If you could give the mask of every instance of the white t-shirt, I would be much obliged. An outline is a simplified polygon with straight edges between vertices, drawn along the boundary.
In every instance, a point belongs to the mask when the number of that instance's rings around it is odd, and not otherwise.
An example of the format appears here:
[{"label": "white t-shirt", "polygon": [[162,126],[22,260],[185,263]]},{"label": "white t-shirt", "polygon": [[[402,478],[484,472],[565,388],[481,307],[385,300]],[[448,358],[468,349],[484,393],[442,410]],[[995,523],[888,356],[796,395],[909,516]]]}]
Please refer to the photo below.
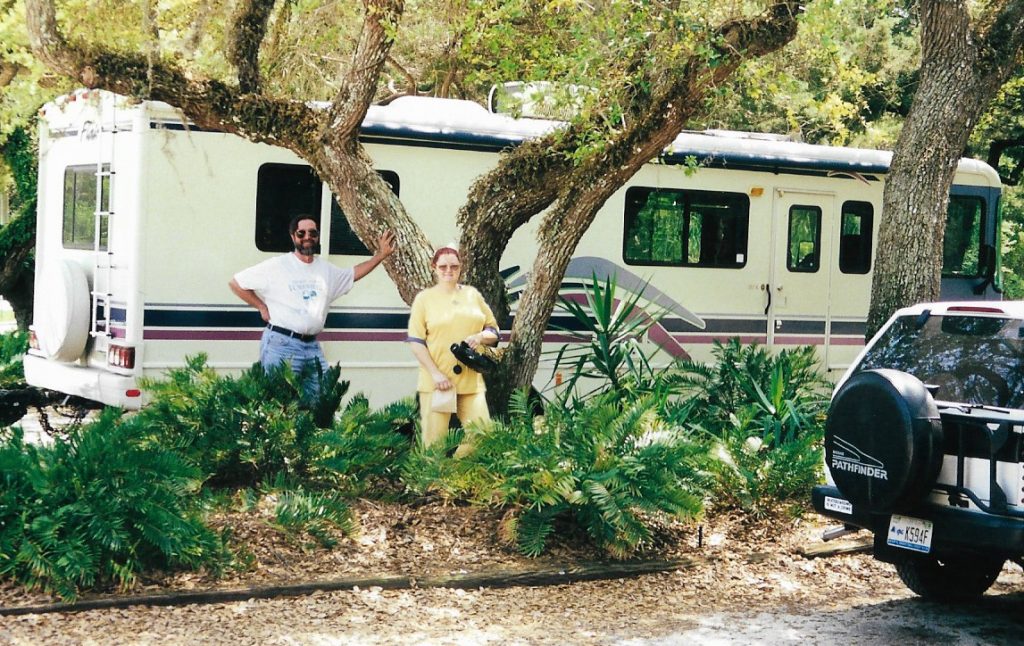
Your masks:
[{"label": "white t-shirt", "polygon": [[339,268],[319,257],[307,264],[298,259],[293,252],[272,258],[237,273],[233,278],[241,288],[253,290],[267,304],[271,323],[302,334],[317,334],[323,329],[331,302],[348,292],[354,284],[354,272],[352,268]]}]

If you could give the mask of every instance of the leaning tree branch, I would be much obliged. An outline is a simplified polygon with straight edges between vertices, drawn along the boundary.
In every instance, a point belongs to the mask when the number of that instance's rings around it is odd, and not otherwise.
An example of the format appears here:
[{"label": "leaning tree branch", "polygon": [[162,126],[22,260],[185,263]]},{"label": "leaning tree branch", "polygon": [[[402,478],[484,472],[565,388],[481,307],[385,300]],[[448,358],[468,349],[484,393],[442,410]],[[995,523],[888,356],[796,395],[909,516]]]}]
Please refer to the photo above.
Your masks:
[{"label": "leaning tree branch", "polygon": [[266,36],[269,19],[275,5],[275,0],[243,0],[236,10],[232,32],[232,42],[228,54],[229,59],[237,70],[239,89],[242,93],[259,93],[261,89],[261,74],[259,66],[259,51]]},{"label": "leaning tree branch", "polygon": [[284,146],[303,156],[309,154],[312,144],[308,133],[319,131],[324,119],[322,114],[301,102],[278,100],[242,92],[220,81],[187,74],[175,64],[162,59],[152,61],[143,55],[110,51],[102,48],[81,46],[67,41],[58,27],[52,0],[26,0],[27,20],[32,51],[44,64],[92,88],[101,88],[132,97],[165,101],[179,108],[198,126],[240,135],[254,141]]},{"label": "leaning tree branch", "polygon": [[350,149],[354,149],[359,128],[375,93],[383,67],[387,62],[399,21],[404,10],[404,0],[364,0],[365,14],[362,32],[353,53],[352,62],[343,78],[329,113],[328,126],[325,136]]}]

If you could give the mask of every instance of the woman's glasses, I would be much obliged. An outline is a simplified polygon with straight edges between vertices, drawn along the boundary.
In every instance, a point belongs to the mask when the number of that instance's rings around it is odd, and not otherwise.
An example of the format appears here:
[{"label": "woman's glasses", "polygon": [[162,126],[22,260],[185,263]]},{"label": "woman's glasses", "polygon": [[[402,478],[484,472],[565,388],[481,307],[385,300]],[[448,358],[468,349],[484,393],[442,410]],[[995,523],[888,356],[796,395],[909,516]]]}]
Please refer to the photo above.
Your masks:
[{"label": "woman's glasses", "polygon": [[301,239],[305,238],[307,235],[311,238],[319,238],[320,234],[318,230],[314,229],[307,230],[297,229],[294,234],[297,238]]},{"label": "woman's glasses", "polygon": [[455,272],[460,270],[461,266],[460,264],[455,264],[451,265],[436,265],[436,269],[441,272]]}]

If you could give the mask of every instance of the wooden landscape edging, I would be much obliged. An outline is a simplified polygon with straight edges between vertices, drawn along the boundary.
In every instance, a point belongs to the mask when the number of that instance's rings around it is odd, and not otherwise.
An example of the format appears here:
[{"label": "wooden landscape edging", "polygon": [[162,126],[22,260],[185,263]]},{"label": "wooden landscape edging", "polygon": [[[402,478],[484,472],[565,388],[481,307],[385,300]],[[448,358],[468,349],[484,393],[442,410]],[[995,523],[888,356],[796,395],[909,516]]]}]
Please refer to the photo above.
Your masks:
[{"label": "wooden landscape edging", "polygon": [[101,609],[125,608],[136,605],[159,606],[172,606],[221,603],[306,595],[316,592],[327,592],[376,587],[389,590],[424,588],[452,588],[463,589],[558,585],[583,581],[615,579],[686,569],[711,561],[706,557],[690,557],[676,560],[585,564],[539,570],[487,571],[475,573],[427,576],[391,575],[310,582],[297,584],[243,588],[95,598],[75,602],[16,607],[0,607],[0,616],[9,616],[63,612],[78,612]]}]

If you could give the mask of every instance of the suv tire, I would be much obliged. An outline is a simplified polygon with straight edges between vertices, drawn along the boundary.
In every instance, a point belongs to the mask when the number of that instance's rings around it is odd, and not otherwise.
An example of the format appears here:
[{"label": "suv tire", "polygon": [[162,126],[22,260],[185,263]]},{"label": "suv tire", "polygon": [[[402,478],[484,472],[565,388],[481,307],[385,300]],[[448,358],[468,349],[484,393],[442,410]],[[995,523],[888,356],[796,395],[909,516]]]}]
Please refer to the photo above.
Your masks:
[{"label": "suv tire", "polygon": [[962,555],[954,557],[940,559],[933,556],[910,558],[895,565],[900,578],[909,589],[924,598],[944,601],[963,600],[982,595],[995,581],[1003,566],[1004,560],[995,558],[967,557]]},{"label": "suv tire", "polygon": [[942,464],[942,427],[935,402],[922,382],[908,373],[887,369],[857,372],[838,390],[829,409],[825,432],[825,459],[838,489],[854,505],[873,512],[887,513],[898,507],[911,505],[920,500],[932,487]]}]

